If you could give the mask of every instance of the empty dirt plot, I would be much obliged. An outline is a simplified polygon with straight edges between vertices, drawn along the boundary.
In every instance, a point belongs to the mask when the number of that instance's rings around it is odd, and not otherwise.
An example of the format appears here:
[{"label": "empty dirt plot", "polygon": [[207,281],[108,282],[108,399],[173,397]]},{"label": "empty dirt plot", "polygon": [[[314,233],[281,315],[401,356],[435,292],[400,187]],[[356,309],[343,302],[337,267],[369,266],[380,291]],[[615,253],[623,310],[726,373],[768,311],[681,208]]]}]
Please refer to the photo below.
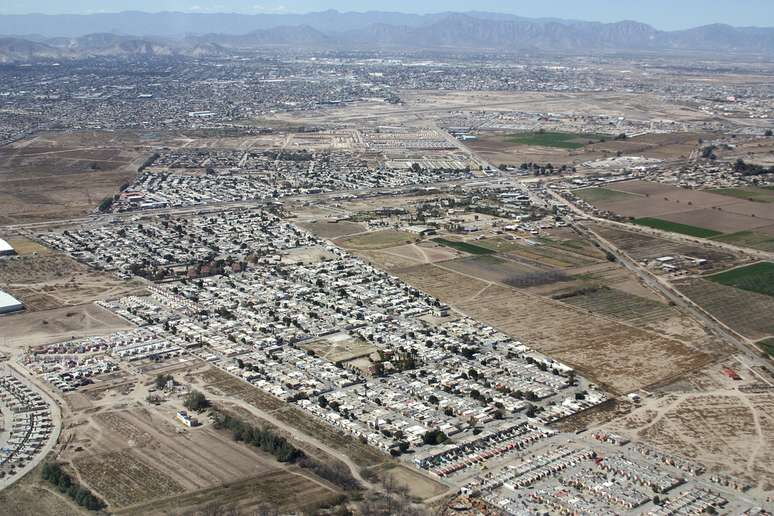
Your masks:
[{"label": "empty dirt plot", "polygon": [[353,337],[345,333],[343,334],[338,334],[330,335],[318,340],[301,345],[302,349],[313,352],[318,357],[324,358],[329,361],[335,363],[345,362],[366,356],[376,351],[376,348],[365,341],[361,339]]},{"label": "empty dirt plot", "polygon": [[143,147],[132,147],[129,141],[122,142],[119,133],[84,132],[80,133],[50,133],[0,148],[0,206],[4,206],[0,218],[0,224],[34,222],[80,216],[90,213],[102,199],[117,192],[119,187],[133,178],[138,168],[151,152]]},{"label": "empty dirt plot", "polygon": [[395,485],[406,490],[410,497],[425,500],[442,494],[448,491],[449,487],[441,483],[436,481],[414,469],[401,465],[388,464],[381,468],[380,474],[390,482],[394,482]]},{"label": "empty dirt plot", "polygon": [[316,221],[302,224],[300,226],[316,235],[326,239],[334,239],[366,231],[366,227],[362,224],[343,221],[338,222],[324,221]]},{"label": "empty dirt plot", "polygon": [[774,407],[774,395],[770,393],[760,394],[748,394],[732,391],[719,391],[712,393],[697,393],[673,394],[650,403],[633,413],[627,418],[611,425],[616,431],[631,435],[679,456],[687,457],[705,464],[713,470],[718,470],[747,479],[754,486],[758,485],[770,490],[774,483],[774,418],[771,414]]},{"label": "empty dirt plot", "polygon": [[50,254],[54,252],[49,248],[25,237],[18,236],[16,237],[11,237],[5,238],[14,249],[19,256],[27,256],[35,254]]},{"label": "empty dirt plot", "polygon": [[205,386],[208,391],[242,400],[262,410],[274,411],[287,405],[277,398],[266,393],[248,383],[233,376],[217,368],[212,367],[198,374],[198,380]]},{"label": "empty dirt plot", "polygon": [[485,281],[502,283],[523,277],[531,273],[540,272],[540,269],[520,264],[514,261],[509,260],[492,255],[483,255],[456,259],[451,261],[443,262],[442,266],[460,273],[478,278]]},{"label": "empty dirt plot", "polygon": [[418,239],[409,233],[391,230],[383,230],[381,231],[376,231],[339,239],[335,241],[336,245],[352,250],[368,250],[383,249],[399,245],[413,243]]},{"label": "empty dirt plot", "polygon": [[489,288],[490,283],[468,276],[463,275],[434,265],[421,265],[392,271],[395,274],[403,280],[427,293],[436,297],[449,304],[454,306],[466,300],[475,298]]},{"label": "empty dirt plot", "polygon": [[12,259],[0,260],[0,288],[11,293],[25,304],[28,310],[48,310],[65,306],[72,306],[96,300],[113,298],[125,295],[139,294],[145,291],[141,282],[137,280],[129,281],[121,280],[112,275],[92,270],[70,258],[60,254],[43,254],[37,256],[27,255]]},{"label": "empty dirt plot", "polygon": [[774,298],[765,295],[747,291],[702,279],[692,279],[676,284],[676,287],[683,293],[709,313],[725,324],[743,335],[755,340],[769,336],[774,334]]},{"label": "empty dirt plot", "polygon": [[680,341],[602,317],[558,302],[527,294],[514,289],[484,283],[445,269],[431,266],[423,266],[402,271],[399,276],[412,285],[439,298],[475,319],[499,329],[516,339],[574,367],[600,385],[616,393],[628,392],[656,384],[668,383],[689,371],[702,367],[713,360],[713,355],[695,349]]},{"label": "empty dirt plot", "polygon": [[313,512],[318,508],[327,504],[335,504],[339,494],[323,483],[310,479],[306,474],[293,469],[270,472],[221,486],[176,496],[116,511],[115,514],[140,516],[150,515],[207,514],[215,508],[219,509],[226,508],[233,509],[240,514],[248,514],[299,513],[307,510]]},{"label": "empty dirt plot", "polygon": [[433,263],[446,261],[459,257],[462,253],[453,249],[430,242],[421,242],[414,244],[408,244],[379,250],[355,251],[354,253],[380,269],[389,270],[403,268],[425,263]]},{"label": "empty dirt plot", "polygon": [[108,334],[119,330],[130,329],[135,327],[125,320],[94,304],[90,303],[84,305],[69,307],[41,312],[30,312],[15,314],[5,317],[0,317],[0,348],[22,349],[28,346],[37,346],[82,337]]},{"label": "empty dirt plot", "polygon": [[11,516],[38,516],[42,515],[75,516],[86,514],[84,509],[75,505],[73,501],[66,495],[61,494],[55,486],[42,479],[41,472],[43,461],[41,464],[31,472],[11,486],[0,491],[0,514]]},{"label": "empty dirt plot", "polygon": [[209,425],[187,429],[174,420],[174,409],[140,409],[112,410],[91,417],[85,425],[76,426],[73,430],[76,436],[68,450],[68,457],[80,479],[102,496],[114,509],[138,504],[187,492],[203,490],[253,477],[277,470],[282,466],[272,457],[235,441],[227,432],[220,431]]},{"label": "empty dirt plot", "polygon": [[76,459],[73,464],[81,479],[87,483],[92,489],[101,494],[112,507],[121,507],[157,498],[169,496],[183,491],[182,486],[156,469],[137,459],[130,450],[119,451]]}]

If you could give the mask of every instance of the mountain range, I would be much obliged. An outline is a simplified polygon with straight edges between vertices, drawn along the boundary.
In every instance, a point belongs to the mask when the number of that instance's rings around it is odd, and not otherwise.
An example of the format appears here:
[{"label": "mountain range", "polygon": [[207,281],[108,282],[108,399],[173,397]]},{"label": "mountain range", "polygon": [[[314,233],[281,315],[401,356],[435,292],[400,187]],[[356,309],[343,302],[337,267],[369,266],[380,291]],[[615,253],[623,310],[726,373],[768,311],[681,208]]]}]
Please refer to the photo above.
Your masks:
[{"label": "mountain range", "polygon": [[353,49],[433,49],[564,52],[622,51],[698,51],[718,53],[774,54],[774,28],[740,27],[719,24],[678,31],[662,31],[645,24],[633,21],[606,23],[553,19],[529,19],[507,14],[479,12],[426,14],[422,15],[385,12],[350,12],[326,11],[306,14],[267,15],[163,13],[133,12],[85,15],[0,15],[0,62],[14,62],[41,59],[62,59],[92,56],[150,55],[215,56],[275,45],[294,47]]}]

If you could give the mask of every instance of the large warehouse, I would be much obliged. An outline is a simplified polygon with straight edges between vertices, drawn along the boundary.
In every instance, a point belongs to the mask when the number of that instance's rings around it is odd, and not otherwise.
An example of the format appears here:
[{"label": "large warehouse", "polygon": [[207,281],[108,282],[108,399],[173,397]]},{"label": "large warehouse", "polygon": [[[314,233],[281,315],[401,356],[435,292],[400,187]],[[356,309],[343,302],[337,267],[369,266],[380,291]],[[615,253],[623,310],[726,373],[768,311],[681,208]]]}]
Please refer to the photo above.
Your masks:
[{"label": "large warehouse", "polygon": [[12,246],[6,241],[2,239],[0,239],[0,256],[16,255],[16,252]]},{"label": "large warehouse", "polygon": [[24,305],[18,300],[9,294],[1,290],[0,291],[0,314],[5,314],[14,312],[19,311],[24,309]]}]

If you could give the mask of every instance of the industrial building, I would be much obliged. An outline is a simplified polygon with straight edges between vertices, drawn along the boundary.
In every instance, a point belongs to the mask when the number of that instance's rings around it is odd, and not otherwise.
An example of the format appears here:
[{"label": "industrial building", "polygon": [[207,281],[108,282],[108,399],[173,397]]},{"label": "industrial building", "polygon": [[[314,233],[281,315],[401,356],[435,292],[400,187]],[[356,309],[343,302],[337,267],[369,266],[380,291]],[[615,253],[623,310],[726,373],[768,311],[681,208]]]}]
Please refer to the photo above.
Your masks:
[{"label": "industrial building", "polygon": [[6,241],[2,239],[0,239],[0,256],[9,256],[17,254],[13,247]]},{"label": "industrial building", "polygon": [[24,309],[24,305],[18,300],[9,294],[5,292],[0,290],[0,314],[4,314],[19,311]]}]

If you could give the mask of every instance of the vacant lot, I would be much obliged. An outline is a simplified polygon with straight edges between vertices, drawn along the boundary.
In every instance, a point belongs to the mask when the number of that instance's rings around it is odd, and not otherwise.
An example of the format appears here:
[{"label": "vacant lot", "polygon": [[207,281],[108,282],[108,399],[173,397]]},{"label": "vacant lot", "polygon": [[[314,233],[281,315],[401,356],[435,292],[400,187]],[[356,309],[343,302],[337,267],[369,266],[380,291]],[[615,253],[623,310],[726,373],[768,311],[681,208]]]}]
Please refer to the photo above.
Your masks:
[{"label": "vacant lot", "polygon": [[323,221],[317,221],[308,223],[300,224],[303,228],[325,239],[334,239],[366,231],[366,227],[361,224],[343,221],[339,222]]},{"label": "vacant lot", "polygon": [[695,393],[667,396],[634,412],[628,418],[610,425],[617,431],[631,435],[674,454],[696,460],[715,470],[745,478],[754,486],[758,485],[770,490],[774,484],[774,394],[747,395],[737,392],[729,391],[711,394]]},{"label": "vacant lot", "polygon": [[0,204],[3,208],[0,218],[0,224],[23,223],[82,216],[91,212],[102,199],[117,192],[120,186],[133,178],[139,165],[151,154],[145,145],[133,147],[130,141],[136,143],[136,138],[125,139],[118,133],[81,132],[64,134],[50,133],[0,148]]},{"label": "vacant lot", "polygon": [[752,292],[763,294],[774,297],[774,263],[768,262],[762,262],[737,268],[724,272],[708,276],[707,279],[721,284],[738,288]]},{"label": "vacant lot", "polygon": [[96,300],[114,298],[119,296],[137,294],[145,291],[142,282],[120,280],[113,275],[93,270],[64,255],[58,254],[41,254],[36,256],[28,255],[0,261],[0,288],[9,292],[22,301],[29,310],[47,310],[86,303]]},{"label": "vacant lot", "polygon": [[418,239],[415,236],[409,233],[391,230],[384,230],[366,233],[350,237],[347,237],[336,240],[336,244],[347,249],[358,250],[372,250],[383,249],[404,244],[412,243]]},{"label": "vacant lot", "polygon": [[209,514],[214,510],[234,510],[241,514],[272,514],[274,510],[283,513],[297,513],[304,510],[314,511],[317,507],[335,502],[339,494],[325,485],[309,478],[306,473],[302,473],[294,469],[274,471],[257,475],[247,479],[214,487],[116,511],[120,515],[156,515]]},{"label": "vacant lot", "polygon": [[94,304],[90,304],[63,308],[41,312],[30,312],[15,314],[0,318],[0,348],[22,349],[27,346],[37,346],[82,337],[107,334],[120,330],[134,327],[125,320]]},{"label": "vacant lot", "polygon": [[[286,467],[271,456],[233,440],[227,432],[218,430],[209,424],[188,430],[174,420],[174,406],[161,408],[110,410],[86,417],[85,422],[74,427],[64,459],[69,460],[81,480],[106,500],[112,509],[128,508],[160,499],[213,489],[271,474]],[[267,488],[265,501],[288,507],[298,502],[291,495],[281,500],[270,493],[284,493],[281,487]],[[309,478],[301,477],[304,483],[311,482]],[[333,491],[317,484],[325,492]]]},{"label": "vacant lot", "polygon": [[400,487],[407,490],[408,495],[413,498],[424,500],[440,495],[448,491],[449,487],[412,468],[401,465],[394,465],[390,464],[391,467],[381,467],[383,476]]},{"label": "vacant lot", "polygon": [[352,337],[346,334],[334,334],[321,339],[300,345],[302,349],[313,352],[316,356],[327,360],[334,363],[340,363],[369,355],[377,349],[362,339]]},{"label": "vacant lot", "polygon": [[671,382],[686,372],[703,366],[714,359],[710,354],[694,349],[679,341],[595,315],[562,303],[523,293],[514,289],[477,282],[459,274],[431,266],[419,266],[398,273],[402,279],[450,304],[470,316],[494,327],[555,358],[571,365],[593,381],[616,393],[628,392],[652,385]]},{"label": "vacant lot", "polygon": [[38,467],[10,487],[0,491],[0,514],[18,516],[38,516],[45,515],[68,516],[76,516],[88,513],[73,503],[68,497],[59,493],[57,488],[48,482],[43,480],[41,476],[42,462]]},{"label": "vacant lot", "polygon": [[530,273],[540,272],[538,268],[526,266],[510,260],[505,259],[492,255],[482,255],[478,256],[468,257],[445,262],[441,266],[487,281],[503,283]]}]

